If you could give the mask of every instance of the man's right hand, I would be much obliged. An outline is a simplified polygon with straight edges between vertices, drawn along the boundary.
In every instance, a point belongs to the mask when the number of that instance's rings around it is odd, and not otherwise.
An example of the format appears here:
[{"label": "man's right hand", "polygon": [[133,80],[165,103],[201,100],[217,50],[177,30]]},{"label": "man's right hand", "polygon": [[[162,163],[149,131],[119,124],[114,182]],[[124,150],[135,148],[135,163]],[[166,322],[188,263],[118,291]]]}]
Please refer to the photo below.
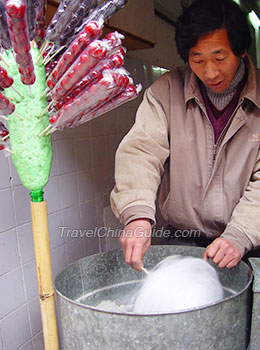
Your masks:
[{"label": "man's right hand", "polygon": [[143,265],[142,261],[145,254],[147,250],[151,244],[151,224],[149,219],[136,219],[138,220],[131,221],[125,228],[121,235],[120,240],[123,250],[126,263],[131,265],[136,270],[140,271]]}]

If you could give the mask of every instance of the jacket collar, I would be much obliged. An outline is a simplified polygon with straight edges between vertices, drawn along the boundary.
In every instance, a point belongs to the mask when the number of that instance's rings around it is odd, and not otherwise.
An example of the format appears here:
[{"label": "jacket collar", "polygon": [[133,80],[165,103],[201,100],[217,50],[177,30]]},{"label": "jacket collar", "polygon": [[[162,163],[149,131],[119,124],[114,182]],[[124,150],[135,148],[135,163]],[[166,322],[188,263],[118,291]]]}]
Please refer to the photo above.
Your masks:
[{"label": "jacket collar", "polygon": [[[248,78],[244,88],[241,93],[241,99],[248,99],[256,105],[259,110],[260,108],[260,70],[256,69],[249,56],[247,55],[245,59],[246,64],[248,69]],[[190,100],[195,99],[198,104],[202,106],[203,104],[203,100],[200,91],[198,82],[198,78],[196,76],[188,66],[187,69],[187,73],[185,77],[184,93],[186,105]]]}]

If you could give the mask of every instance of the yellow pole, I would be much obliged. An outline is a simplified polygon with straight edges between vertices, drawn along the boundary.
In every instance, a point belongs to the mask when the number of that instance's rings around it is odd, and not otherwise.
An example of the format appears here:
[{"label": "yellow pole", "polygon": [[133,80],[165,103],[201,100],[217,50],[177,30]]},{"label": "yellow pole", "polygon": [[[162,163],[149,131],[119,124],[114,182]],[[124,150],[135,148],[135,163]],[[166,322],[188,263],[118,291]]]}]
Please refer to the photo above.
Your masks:
[{"label": "yellow pole", "polygon": [[45,350],[59,350],[56,316],[54,291],[53,286],[50,253],[49,238],[48,229],[47,212],[46,201],[40,202],[31,202],[31,212],[35,254],[38,285],[39,297],[44,338]]}]

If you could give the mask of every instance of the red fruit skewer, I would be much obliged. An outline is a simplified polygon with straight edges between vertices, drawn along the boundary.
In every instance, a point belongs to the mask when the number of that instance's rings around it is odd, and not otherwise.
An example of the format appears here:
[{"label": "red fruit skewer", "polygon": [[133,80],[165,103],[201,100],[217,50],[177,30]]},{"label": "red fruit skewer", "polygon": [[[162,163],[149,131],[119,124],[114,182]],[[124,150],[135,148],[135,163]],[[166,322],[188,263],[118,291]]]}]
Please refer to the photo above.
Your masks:
[{"label": "red fruit skewer", "polygon": [[[20,68],[24,68],[32,66],[32,58],[30,52],[30,44],[26,20],[26,5],[24,0],[7,0],[5,8],[6,8],[7,17],[10,36],[13,48],[16,54],[16,60]],[[33,70],[28,74],[21,73],[21,80],[23,84],[28,85],[32,85],[35,81],[36,78]]]},{"label": "red fruit skewer", "polygon": [[70,45],[60,59],[56,67],[51,74],[47,81],[47,84],[50,89],[53,89],[56,84],[63,75],[71,65],[76,59],[79,54],[81,54],[84,49],[95,39],[99,38],[102,33],[102,24],[95,22],[90,22],[86,24],[84,29]]}]

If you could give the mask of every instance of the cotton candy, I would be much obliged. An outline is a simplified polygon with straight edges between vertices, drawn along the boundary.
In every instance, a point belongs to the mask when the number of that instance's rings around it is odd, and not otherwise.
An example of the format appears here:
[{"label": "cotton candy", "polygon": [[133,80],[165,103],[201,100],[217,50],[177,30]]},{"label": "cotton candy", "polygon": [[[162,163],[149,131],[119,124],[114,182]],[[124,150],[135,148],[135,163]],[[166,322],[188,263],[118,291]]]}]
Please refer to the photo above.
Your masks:
[{"label": "cotton candy", "polygon": [[144,280],[140,289],[137,293],[132,312],[137,313],[147,314],[156,313],[167,313],[200,307],[223,299],[224,295],[224,291],[217,274],[216,270],[208,263],[202,259],[191,257],[172,256],[166,258],[153,269]]}]

